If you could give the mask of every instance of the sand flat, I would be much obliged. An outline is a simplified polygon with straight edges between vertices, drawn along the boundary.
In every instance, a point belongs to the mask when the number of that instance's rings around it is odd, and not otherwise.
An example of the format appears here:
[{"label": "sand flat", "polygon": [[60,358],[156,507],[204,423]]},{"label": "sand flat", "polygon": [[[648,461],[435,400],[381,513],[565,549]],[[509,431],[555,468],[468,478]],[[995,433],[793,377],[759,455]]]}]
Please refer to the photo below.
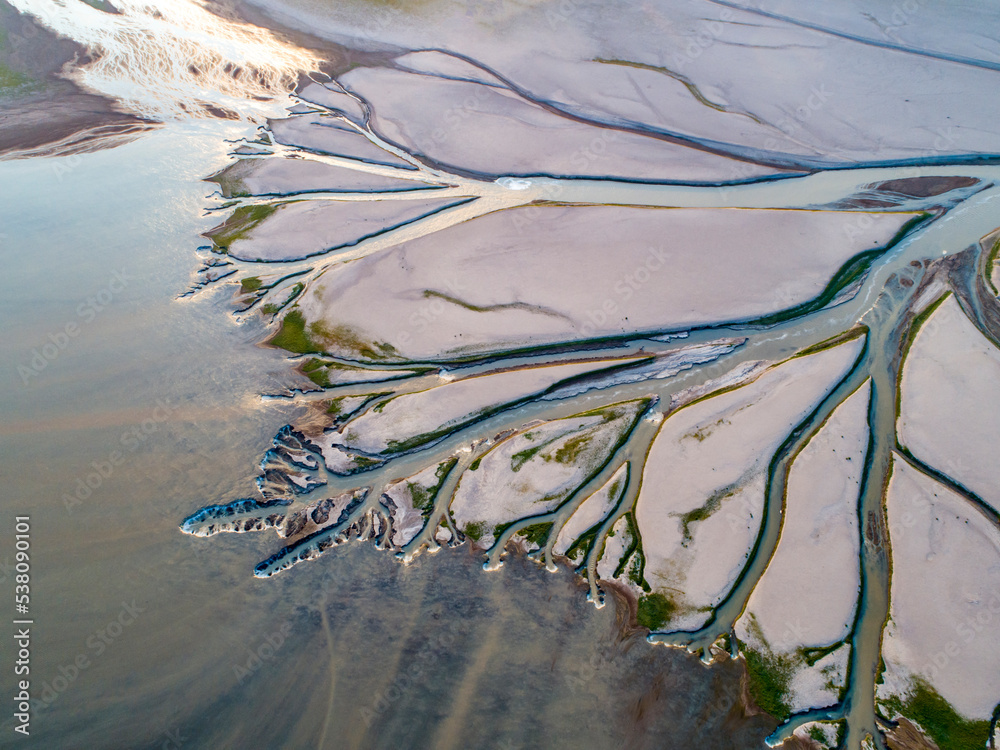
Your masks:
[{"label": "sand flat", "polygon": [[900,419],[898,426],[901,443],[927,464],[967,487],[1000,511],[1000,478],[996,466],[996,442],[1000,420],[1000,351],[980,333],[964,314],[953,295],[935,310],[919,331],[908,353],[902,378]]},{"label": "sand flat", "polygon": [[663,330],[752,318],[796,306],[819,295],[841,265],[857,253],[886,244],[910,215],[755,209],[651,209],[611,206],[579,207],[556,206],[497,211],[325,272],[322,285],[307,292],[300,303],[307,319],[352,327],[365,339],[391,343],[401,355],[414,359],[440,357],[448,353],[496,350],[637,331]]},{"label": "sand flat", "polygon": [[635,512],[646,558],[645,576],[652,589],[670,596],[678,606],[678,618],[670,625],[685,629],[699,626],[731,587],[746,562],[759,528],[769,459],[789,432],[849,370],[861,350],[863,341],[855,340],[808,356],[796,358],[771,369],[750,384],[691,405],[667,418],[650,451]]},{"label": "sand flat", "polygon": [[896,459],[888,492],[887,508],[893,560],[890,618],[883,640],[883,654],[887,667],[887,681],[877,689],[880,699],[909,692],[913,676],[925,680],[964,717],[976,719],[989,718],[1000,698],[1000,593],[1000,531],[966,500],[902,461]]}]

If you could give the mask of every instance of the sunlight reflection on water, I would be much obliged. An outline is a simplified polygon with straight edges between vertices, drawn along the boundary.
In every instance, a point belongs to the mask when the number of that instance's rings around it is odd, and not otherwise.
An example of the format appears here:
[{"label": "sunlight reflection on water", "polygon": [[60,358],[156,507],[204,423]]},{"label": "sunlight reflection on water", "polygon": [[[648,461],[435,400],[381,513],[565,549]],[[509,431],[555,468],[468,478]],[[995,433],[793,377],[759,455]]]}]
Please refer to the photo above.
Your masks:
[{"label": "sunlight reflection on water", "polygon": [[88,48],[95,59],[74,67],[64,75],[89,90],[116,98],[123,107],[145,117],[158,120],[222,115],[230,119],[257,120],[281,111],[273,100],[293,88],[299,71],[317,70],[320,60],[311,52],[278,39],[268,30],[216,16],[194,0],[153,1],[145,0],[115,0],[119,14],[105,12],[78,0],[11,0],[11,4],[53,31]]}]

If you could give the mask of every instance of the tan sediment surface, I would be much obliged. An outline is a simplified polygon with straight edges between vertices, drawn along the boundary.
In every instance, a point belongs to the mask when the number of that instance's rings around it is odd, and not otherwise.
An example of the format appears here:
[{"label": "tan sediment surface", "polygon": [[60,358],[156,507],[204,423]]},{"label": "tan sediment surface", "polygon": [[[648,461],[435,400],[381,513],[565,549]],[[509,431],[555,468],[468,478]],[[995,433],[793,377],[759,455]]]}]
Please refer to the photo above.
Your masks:
[{"label": "tan sediment surface", "polygon": [[897,727],[886,733],[886,740],[890,750],[939,750],[938,746],[923,734],[916,725],[904,718],[900,718]]}]

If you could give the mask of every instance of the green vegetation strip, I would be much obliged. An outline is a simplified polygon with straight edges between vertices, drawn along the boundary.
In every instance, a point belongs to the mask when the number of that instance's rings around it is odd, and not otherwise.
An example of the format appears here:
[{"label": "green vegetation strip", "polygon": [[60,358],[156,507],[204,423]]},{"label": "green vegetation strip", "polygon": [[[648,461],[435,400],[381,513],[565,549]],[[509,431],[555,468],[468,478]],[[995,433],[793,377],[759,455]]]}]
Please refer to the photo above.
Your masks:
[{"label": "green vegetation strip", "polygon": [[693,537],[690,527],[695,523],[706,520],[721,508],[722,502],[734,496],[741,487],[741,480],[713,492],[703,505],[681,515],[682,531],[682,546],[686,547]]},{"label": "green vegetation strip", "polygon": [[942,750],[981,750],[987,746],[991,729],[989,720],[970,720],[962,716],[922,678],[915,678],[913,692],[903,701],[895,697],[886,702],[887,707],[917,723]]},{"label": "green vegetation strip", "polygon": [[769,648],[755,650],[741,643],[741,650],[745,658],[748,672],[749,688],[752,697],[759,707],[781,721],[787,720],[791,714],[791,708],[788,702],[788,695],[795,661],[790,657],[773,653]]},{"label": "green vegetation strip", "polygon": [[270,345],[295,353],[305,354],[310,353],[318,353],[322,351],[312,340],[306,330],[305,318],[300,310],[294,309],[288,312],[282,320],[280,329],[269,341]]},{"label": "green vegetation strip", "polygon": [[902,384],[906,361],[916,336],[920,329],[940,306],[952,295],[949,290],[941,296],[915,317],[910,327],[908,336],[901,351],[899,371],[900,375],[897,379],[895,399],[896,403],[896,415],[901,414]]},{"label": "green vegetation strip", "polygon": [[534,544],[540,547],[544,547],[553,526],[553,522],[545,522],[531,525],[524,528],[521,532],[529,543]]},{"label": "green vegetation strip", "polygon": [[421,511],[424,518],[428,518],[434,508],[434,504],[441,487],[450,472],[457,462],[456,458],[452,458],[439,465],[435,471],[436,482],[433,486],[425,487],[413,482],[406,482],[411,496],[413,507]]},{"label": "green vegetation strip", "polygon": [[761,120],[751,113],[741,111],[712,101],[707,98],[693,81],[686,76],[664,67],[631,61],[616,59],[595,58],[595,62],[629,67],[661,73],[683,84],[697,101],[705,106],[720,112],[743,115],[760,124]]},{"label": "green vegetation strip", "polygon": [[662,593],[650,593],[643,596],[638,600],[637,619],[639,625],[653,631],[659,630],[670,621],[676,609],[675,603]]},{"label": "green vegetation strip", "polygon": [[794,319],[822,309],[827,305],[843,290],[862,277],[870,268],[875,261],[896,244],[913,229],[930,218],[931,214],[923,213],[906,222],[900,229],[886,247],[861,252],[848,260],[836,273],[818,297],[797,306],[748,321],[747,325],[772,325]]},{"label": "green vegetation strip", "polygon": [[218,248],[228,249],[234,241],[244,239],[249,236],[250,231],[278,210],[279,206],[269,205],[240,206],[222,225],[207,233]]},{"label": "green vegetation strip", "polygon": [[306,375],[309,379],[317,385],[324,388],[329,387],[330,383],[328,370],[326,366],[327,364],[320,359],[310,358],[301,368],[302,373]]},{"label": "green vegetation strip", "polygon": [[255,276],[256,277],[248,277],[241,280],[241,291],[244,293],[249,293],[257,291],[262,287],[262,282],[260,278]]},{"label": "green vegetation strip", "polygon": [[479,541],[482,537],[485,531],[485,524],[482,522],[469,522],[465,527],[463,531],[466,536],[474,541]]}]

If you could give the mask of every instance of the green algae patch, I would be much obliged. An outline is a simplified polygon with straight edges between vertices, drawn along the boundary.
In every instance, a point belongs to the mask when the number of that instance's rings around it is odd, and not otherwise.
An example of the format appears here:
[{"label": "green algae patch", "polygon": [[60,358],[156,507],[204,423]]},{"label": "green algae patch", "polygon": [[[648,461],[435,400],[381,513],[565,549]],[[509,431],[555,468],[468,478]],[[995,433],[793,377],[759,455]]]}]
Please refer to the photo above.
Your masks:
[{"label": "green algae patch", "polygon": [[414,482],[406,482],[410,494],[413,507],[421,511],[424,518],[428,517],[433,510],[435,500],[443,483],[452,469],[457,463],[457,459],[453,458],[441,463],[435,471],[436,481],[434,485],[427,487]]},{"label": "green algae patch", "polygon": [[707,499],[703,505],[688,512],[680,515],[683,533],[682,546],[686,546],[694,538],[690,527],[694,524],[708,519],[721,508],[722,502],[734,496],[742,485],[743,479],[737,482],[717,490]]},{"label": "green algae patch", "polygon": [[676,604],[668,597],[660,593],[650,593],[638,598],[637,617],[638,624],[652,631],[659,630],[670,621],[676,610]]},{"label": "green algae patch", "polygon": [[[584,433],[567,440],[565,444],[559,448],[551,455],[541,454],[542,460],[548,462],[554,459],[558,463],[571,464],[590,441],[593,436],[586,427]],[[567,434],[559,434],[546,441],[517,452],[511,456],[511,471],[517,472],[544,449],[564,439]],[[529,440],[534,439],[532,432],[526,432],[523,437]]]},{"label": "green algae patch", "polygon": [[228,249],[234,241],[247,238],[253,229],[278,210],[279,206],[269,205],[240,206],[224,223],[206,233],[216,246],[223,249]]},{"label": "green algae patch", "polygon": [[[800,351],[790,358],[791,360],[810,356],[817,353],[831,349],[842,344],[853,340],[860,337],[867,337],[870,329],[864,325],[859,325],[842,333],[819,342]],[[864,357],[867,350],[868,344],[866,339],[864,344],[864,348],[859,356],[859,360]]]},{"label": "green algae patch", "polygon": [[548,522],[530,525],[521,530],[521,534],[524,535],[527,541],[540,547],[544,546],[547,540],[553,526],[553,522]]},{"label": "green algae patch", "polygon": [[739,646],[745,660],[748,674],[748,686],[751,696],[760,708],[781,721],[787,720],[791,716],[790,695],[790,684],[799,659],[793,656],[773,653],[756,619],[751,613],[747,629],[762,646],[754,648],[747,643],[740,641]]},{"label": "green algae patch", "polygon": [[648,593],[652,590],[644,577],[644,568],[645,562],[641,542],[641,537],[632,510],[623,516],[626,520],[629,542],[620,559],[612,578],[618,578],[624,574],[627,575],[628,579]]},{"label": "green algae patch", "polygon": [[800,648],[798,652],[806,664],[811,667],[815,665],[820,660],[843,646],[843,641],[822,647]]},{"label": "green algae patch", "polygon": [[[307,324],[301,310],[296,307],[290,310],[283,318],[279,330],[266,342],[271,345],[294,353],[305,354],[316,354],[331,350],[346,351],[370,360],[397,359],[396,350],[390,344],[365,342],[355,331],[346,326],[331,326],[322,321]],[[318,371],[320,366],[316,365],[311,369]]]},{"label": "green algae patch", "polygon": [[258,291],[262,286],[262,280],[258,277],[248,277],[241,280],[241,291],[244,293],[250,293]]},{"label": "green algae patch", "polygon": [[599,58],[594,58],[594,62],[628,67],[661,73],[683,84],[697,101],[703,105],[719,112],[742,115],[762,125],[760,118],[748,112],[743,112],[708,99],[693,81],[685,75],[662,66],[656,66],[639,62],[613,58]]},{"label": "green algae patch", "polygon": [[820,295],[813,299],[791,308],[748,321],[751,325],[772,325],[794,319],[819,310],[827,305],[845,288],[862,277],[870,268],[874,261],[887,251],[882,248],[858,253],[846,262],[837,272]]},{"label": "green algae patch", "polygon": [[463,534],[474,541],[479,541],[485,533],[485,524],[482,522],[470,522],[464,527]]},{"label": "green algae patch", "polygon": [[[572,464],[582,451],[589,443],[593,436],[590,432],[570,439],[563,446],[558,449],[552,457],[557,463],[566,464]],[[543,456],[544,459],[548,461],[548,457]]]},{"label": "green algae patch", "polygon": [[11,89],[19,87],[31,81],[28,77],[14,70],[0,61],[0,89]]},{"label": "green algae patch", "polygon": [[683,435],[681,439],[692,438],[699,442],[702,442],[711,435],[715,427],[731,424],[729,421],[724,418],[720,418],[713,424],[704,426],[697,430]]},{"label": "green algae patch", "polygon": [[524,449],[515,453],[511,457],[511,471],[517,472],[529,461],[545,447],[554,440]]},{"label": "green algae patch", "polygon": [[324,388],[329,387],[330,383],[326,363],[319,359],[311,358],[301,367],[301,372],[317,385]]},{"label": "green algae patch", "polygon": [[[571,546],[566,550],[565,555],[568,558],[575,561],[581,555],[585,556],[596,539],[597,532],[603,522],[599,522],[575,540]],[[607,536],[612,536],[611,531]]]},{"label": "green algae patch", "polygon": [[391,358],[398,358],[396,349],[390,344],[382,342],[369,342],[361,338],[357,331],[346,325],[330,325],[323,321],[317,321],[310,324],[308,332],[311,340],[321,342],[324,349],[350,352],[369,360],[383,360]]},{"label": "green algae patch", "polygon": [[434,492],[434,488],[426,488],[414,482],[407,482],[407,487],[410,493],[413,507],[425,513],[429,513],[433,506]]},{"label": "green algae patch", "polygon": [[252,172],[255,165],[261,161],[260,159],[248,159],[240,161],[205,179],[205,181],[217,183],[224,198],[230,198],[249,197],[251,193],[242,179],[243,175]]},{"label": "green algae patch", "polygon": [[629,566],[627,575],[630,581],[647,592],[651,591],[651,588],[645,579],[644,574],[645,560],[644,555],[641,549],[636,549],[631,558],[631,565]]},{"label": "green algae patch", "polygon": [[301,311],[297,309],[293,309],[286,314],[281,322],[281,328],[267,341],[271,345],[295,353],[305,354],[322,352],[320,348],[312,341],[306,329],[305,319]]},{"label": "green algae patch", "polygon": [[[541,454],[541,459],[546,462],[554,461],[566,465],[572,465],[588,447],[595,436],[594,429],[596,425],[580,427],[579,434],[569,438],[558,448],[554,452]],[[511,455],[511,471],[517,472],[544,449],[566,438],[566,434],[561,434],[541,443],[528,447]],[[603,424],[607,424],[625,415],[627,411],[620,404],[574,415],[570,418],[600,417]],[[648,407],[649,399],[641,399],[636,402],[625,403],[637,403],[638,413]],[[533,439],[532,432],[527,432],[522,436],[529,440]],[[618,445],[628,435],[627,430],[619,440]]]},{"label": "green algae patch", "polygon": [[788,701],[790,685],[795,665],[794,660],[789,657],[775,654],[766,648],[757,650],[742,644],[742,650],[747,666],[750,693],[757,705],[769,714],[782,721],[787,720],[791,714],[791,708]]},{"label": "green algae patch", "polygon": [[942,750],[980,750],[986,746],[990,736],[990,720],[971,720],[962,716],[928,683],[920,678],[915,678],[913,692],[903,701],[897,698],[892,698],[885,702],[886,706],[896,712],[917,723]]}]

